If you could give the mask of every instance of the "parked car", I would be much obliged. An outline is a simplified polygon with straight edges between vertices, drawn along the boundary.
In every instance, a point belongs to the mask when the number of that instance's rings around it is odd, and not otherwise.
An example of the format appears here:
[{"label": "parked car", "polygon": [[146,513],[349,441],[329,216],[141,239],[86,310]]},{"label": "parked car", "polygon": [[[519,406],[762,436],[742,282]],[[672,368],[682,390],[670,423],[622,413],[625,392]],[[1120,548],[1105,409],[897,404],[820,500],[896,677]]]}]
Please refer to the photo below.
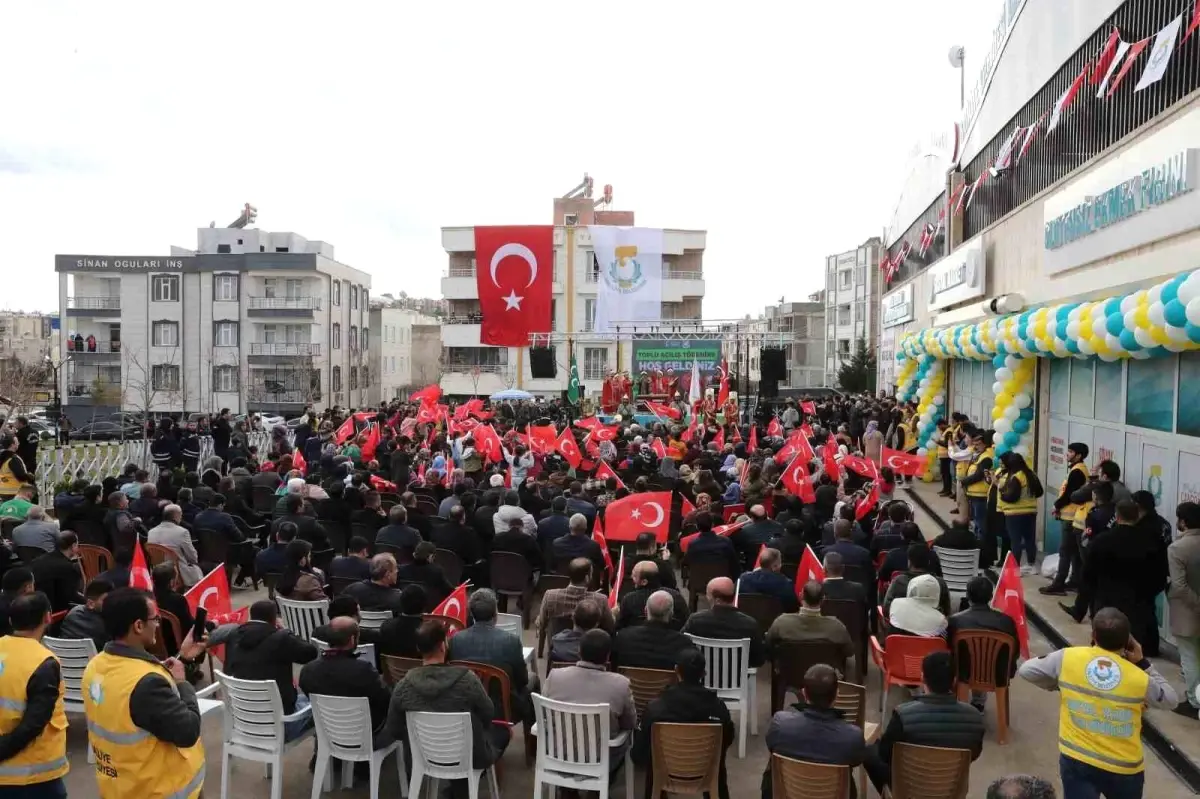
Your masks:
[{"label": "parked car", "polygon": [[58,435],[58,429],[56,425],[44,419],[36,417],[32,417],[28,419],[29,426],[37,432],[40,440],[56,440]]},{"label": "parked car", "polygon": [[112,421],[100,420],[85,424],[70,432],[70,439],[76,441],[106,441],[127,439],[140,439],[144,437],[144,429],[139,425],[125,425]]}]

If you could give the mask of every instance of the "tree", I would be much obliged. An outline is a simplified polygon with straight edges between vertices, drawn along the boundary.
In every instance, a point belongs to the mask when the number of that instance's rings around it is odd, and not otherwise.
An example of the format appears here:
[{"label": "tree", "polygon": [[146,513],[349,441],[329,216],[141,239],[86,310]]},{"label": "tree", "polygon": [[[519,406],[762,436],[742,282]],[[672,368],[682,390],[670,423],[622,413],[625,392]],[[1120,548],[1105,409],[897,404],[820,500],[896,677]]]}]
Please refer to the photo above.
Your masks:
[{"label": "tree", "polygon": [[849,360],[843,362],[838,371],[837,377],[840,388],[851,393],[869,392],[874,393],[877,380],[877,365],[875,353],[867,347],[865,340],[861,338],[857,340],[855,352]]},{"label": "tree", "polygon": [[44,361],[28,362],[14,355],[0,360],[0,410],[0,416],[11,416],[15,413],[26,411],[32,406],[48,402],[53,392],[53,371]]}]

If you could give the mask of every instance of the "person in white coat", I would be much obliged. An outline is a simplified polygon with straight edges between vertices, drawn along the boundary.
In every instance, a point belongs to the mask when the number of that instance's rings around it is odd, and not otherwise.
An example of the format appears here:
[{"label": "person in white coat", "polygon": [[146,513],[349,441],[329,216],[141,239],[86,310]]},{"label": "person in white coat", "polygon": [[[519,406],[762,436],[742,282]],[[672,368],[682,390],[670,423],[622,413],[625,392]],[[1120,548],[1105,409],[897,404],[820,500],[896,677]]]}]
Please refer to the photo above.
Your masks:
[{"label": "person in white coat", "polygon": [[180,575],[185,585],[190,586],[195,584],[203,578],[203,572],[200,567],[197,553],[192,543],[189,531],[180,525],[182,518],[182,509],[177,505],[171,504],[164,509],[162,522],[148,532],[147,543],[166,547],[175,553]]}]

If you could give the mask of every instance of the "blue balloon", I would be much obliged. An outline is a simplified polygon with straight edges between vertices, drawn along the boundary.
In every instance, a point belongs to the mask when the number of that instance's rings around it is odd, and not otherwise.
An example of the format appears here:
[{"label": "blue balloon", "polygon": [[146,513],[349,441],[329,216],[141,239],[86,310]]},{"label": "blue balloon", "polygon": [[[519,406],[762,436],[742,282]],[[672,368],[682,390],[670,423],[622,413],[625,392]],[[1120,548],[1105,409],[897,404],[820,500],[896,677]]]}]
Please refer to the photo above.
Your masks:
[{"label": "blue balloon", "polygon": [[[1174,296],[1170,301],[1165,301],[1164,315],[1167,323],[1172,326],[1177,327],[1185,327],[1187,323],[1186,306]],[[1165,288],[1163,294],[1167,294]]]},{"label": "blue balloon", "polygon": [[1019,419],[1032,420],[1034,416],[1034,410],[1032,406],[1021,409],[1020,408]]},{"label": "blue balloon", "polygon": [[1119,312],[1108,315],[1106,322],[1106,332],[1118,338],[1124,329],[1124,318]]},{"label": "blue balloon", "polygon": [[1069,339],[1065,343],[1066,349],[1072,354],[1079,354],[1080,350],[1078,344],[1075,340]]},{"label": "blue balloon", "polygon": [[1004,367],[1006,362],[1005,356],[1001,355],[996,355],[992,360],[993,366],[998,369]]},{"label": "blue balloon", "polygon": [[1160,299],[1165,305],[1177,299],[1179,283],[1177,282],[1178,277],[1165,284],[1161,292]]},{"label": "blue balloon", "polygon": [[1020,436],[1017,432],[1010,431],[1004,435],[1004,443],[1009,447],[1014,447],[1018,445],[1020,441]]},{"label": "blue balloon", "polygon": [[1121,303],[1124,297],[1112,297],[1104,304],[1104,312],[1106,316],[1110,316],[1113,314],[1121,313]]},{"label": "blue balloon", "polygon": [[1065,340],[1067,337],[1067,331],[1068,323],[1066,319],[1061,319],[1057,322],[1056,329],[1056,334],[1057,338]]},{"label": "blue balloon", "polygon": [[1162,346],[1158,346],[1145,350],[1154,358],[1166,356],[1172,354],[1169,350]]},{"label": "blue balloon", "polygon": [[1009,447],[1002,443],[995,445],[995,453],[998,457],[1005,454],[1009,451]]},{"label": "blue balloon", "polygon": [[1072,309],[1071,305],[1067,304],[1059,307],[1055,313],[1055,319],[1059,322],[1064,322],[1068,320],[1069,314]]},{"label": "blue balloon", "polygon": [[1200,343],[1200,327],[1189,322],[1184,329],[1190,341],[1196,343]]},{"label": "blue balloon", "polygon": [[1019,418],[1014,421],[1012,427],[1013,431],[1019,434],[1023,434],[1030,429],[1030,420]]},{"label": "blue balloon", "polygon": [[998,355],[1003,356],[1009,353],[1006,344],[1002,341],[997,341],[996,344],[996,351]]},{"label": "blue balloon", "polygon": [[1141,345],[1137,341],[1133,331],[1126,329],[1120,333],[1119,338],[1121,343],[1124,348],[1132,352],[1142,349]]},{"label": "blue balloon", "polygon": [[1029,329],[1027,324],[1023,320],[1018,326],[1017,335],[1019,339],[1024,339],[1028,338],[1028,331]]}]

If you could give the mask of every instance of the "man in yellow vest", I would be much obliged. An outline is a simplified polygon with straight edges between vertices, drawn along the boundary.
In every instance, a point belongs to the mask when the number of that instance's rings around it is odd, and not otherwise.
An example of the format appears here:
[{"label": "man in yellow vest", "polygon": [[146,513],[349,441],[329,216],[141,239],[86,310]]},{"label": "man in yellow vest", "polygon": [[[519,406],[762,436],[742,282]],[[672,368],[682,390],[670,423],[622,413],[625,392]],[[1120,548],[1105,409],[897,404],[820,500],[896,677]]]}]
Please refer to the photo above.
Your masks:
[{"label": "man in yellow vest", "polygon": [[969,517],[977,537],[982,543],[987,533],[987,509],[989,488],[988,473],[993,468],[994,450],[989,444],[986,431],[974,429],[970,442],[973,456],[967,463],[965,472],[960,481],[968,501]]},{"label": "man in yellow vest", "polygon": [[958,436],[957,427],[949,426],[944,416],[936,421],[937,431],[936,435],[937,447],[937,455],[942,483],[942,489],[938,495],[944,497],[953,497],[953,472],[952,463],[949,456],[949,447],[951,443]]},{"label": "man in yellow vest", "polygon": [[66,753],[66,732],[68,724],[63,703],[63,686],[59,661],[40,641],[51,618],[51,604],[42,592],[20,595],[10,605],[9,612],[13,633],[0,638],[0,796],[14,795],[29,799],[59,799],[67,795],[63,779],[69,769]]},{"label": "man in yellow vest", "polygon": [[1061,695],[1059,725],[1060,775],[1066,799],[1080,799],[1102,795],[1109,799],[1141,799],[1144,786],[1144,758],[1141,734],[1144,706],[1173,709],[1178,700],[1176,692],[1143,655],[1140,644],[1130,633],[1129,618],[1114,608],[1102,608],[1093,616],[1093,645],[1070,647],[1022,663],[1017,675],[1046,690],[1058,690]]},{"label": "man in yellow vest", "polygon": [[[136,588],[119,588],[106,596],[102,613],[111,642],[88,665],[81,681],[91,747],[93,751],[100,799],[196,799],[202,790],[205,773],[205,754],[200,740],[201,717],[194,689],[185,679],[183,661],[173,657],[162,663],[146,651],[159,633],[160,621],[158,607],[151,595]],[[186,635],[178,658],[192,660],[206,645]]]},{"label": "man in yellow vest", "polygon": [[1054,516],[1060,520],[1060,531],[1059,560],[1056,574],[1050,585],[1039,588],[1039,592],[1046,595],[1066,596],[1068,590],[1076,590],[1082,575],[1082,554],[1079,537],[1077,537],[1074,523],[1076,515],[1080,510],[1079,504],[1073,501],[1072,495],[1086,486],[1089,481],[1089,473],[1085,462],[1090,450],[1086,443],[1074,442],[1067,446],[1068,474],[1054,503]]}]

